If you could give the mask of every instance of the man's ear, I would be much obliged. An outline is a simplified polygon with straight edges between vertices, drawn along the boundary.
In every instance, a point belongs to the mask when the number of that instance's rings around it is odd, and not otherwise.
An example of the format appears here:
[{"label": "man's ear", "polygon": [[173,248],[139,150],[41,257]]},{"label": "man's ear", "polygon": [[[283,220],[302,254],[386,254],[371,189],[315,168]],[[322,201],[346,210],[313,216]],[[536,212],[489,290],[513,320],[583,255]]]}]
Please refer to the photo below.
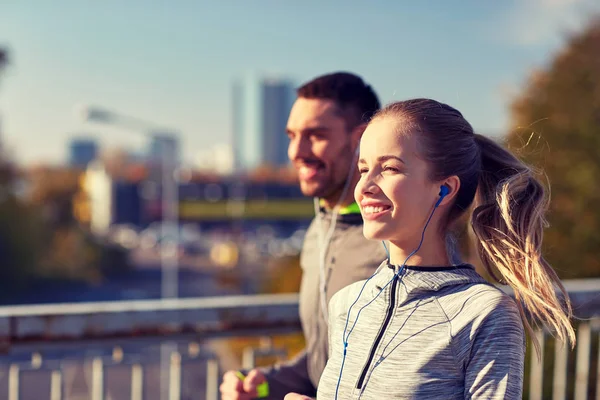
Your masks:
[{"label": "man's ear", "polygon": [[362,123],[353,128],[350,134],[353,147],[358,147],[360,143],[361,138],[368,124],[366,123]]}]

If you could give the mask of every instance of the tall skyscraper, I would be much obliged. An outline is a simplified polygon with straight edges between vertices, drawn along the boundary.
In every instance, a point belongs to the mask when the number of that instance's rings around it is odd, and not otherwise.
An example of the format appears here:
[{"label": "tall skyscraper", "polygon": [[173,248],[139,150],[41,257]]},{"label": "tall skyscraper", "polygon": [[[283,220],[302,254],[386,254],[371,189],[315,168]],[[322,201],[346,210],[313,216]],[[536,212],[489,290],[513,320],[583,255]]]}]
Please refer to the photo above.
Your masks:
[{"label": "tall skyscraper", "polygon": [[98,145],[96,139],[80,137],[78,138],[73,138],[69,144],[69,165],[73,167],[86,168],[89,163],[96,159],[98,152]]},{"label": "tall skyscraper", "polygon": [[276,167],[286,165],[288,161],[287,154],[288,139],[285,132],[288,116],[296,96],[293,83],[289,80],[260,78],[249,78],[233,84],[233,134],[236,164],[236,169],[249,170],[265,164]]},{"label": "tall skyscraper", "polygon": [[180,155],[179,142],[177,137],[175,134],[168,132],[152,132],[152,137],[149,146],[148,153],[148,157],[152,162],[161,163],[165,158],[171,163],[178,164],[180,160]]}]

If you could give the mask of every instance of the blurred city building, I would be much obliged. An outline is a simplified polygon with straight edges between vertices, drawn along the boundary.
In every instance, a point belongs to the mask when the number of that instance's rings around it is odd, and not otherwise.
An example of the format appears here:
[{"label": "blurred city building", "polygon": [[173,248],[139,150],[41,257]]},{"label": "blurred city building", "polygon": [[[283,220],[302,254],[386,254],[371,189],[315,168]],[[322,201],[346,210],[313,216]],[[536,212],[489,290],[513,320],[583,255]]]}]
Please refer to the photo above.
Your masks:
[{"label": "blurred city building", "polygon": [[285,79],[250,76],[242,80],[236,81],[233,86],[233,113],[232,117],[233,129],[234,151],[237,170],[247,170],[255,168],[261,165],[268,165],[274,167],[283,166],[288,163],[287,151],[288,141],[285,131],[288,116],[296,96],[294,86],[290,80]]},{"label": "blurred city building", "polygon": [[69,166],[79,168],[86,168],[88,164],[97,158],[98,154],[98,144],[95,139],[87,137],[75,137],[70,140],[69,145],[69,158],[68,162]]},{"label": "blurred city building", "polygon": [[235,158],[233,146],[226,144],[219,144],[199,151],[194,161],[194,167],[199,171],[217,174],[220,175],[230,175],[234,172],[235,164]]},{"label": "blurred city building", "polygon": [[[251,174],[241,179],[237,177],[188,173],[187,180],[178,182],[179,223],[194,223],[204,230],[209,229],[234,229],[251,230],[262,224],[272,224],[283,232],[293,232],[300,226],[307,225],[314,213],[312,200],[303,196],[295,180],[284,174],[280,179],[274,171],[271,175]],[[74,199],[74,214],[81,223],[88,225],[95,234],[105,234],[112,225],[127,224],[143,229],[154,223],[160,222],[162,218],[162,189],[160,181],[143,179],[146,174],[142,165],[132,164],[118,176],[112,176],[100,160],[91,163],[80,179],[80,188]]]}]

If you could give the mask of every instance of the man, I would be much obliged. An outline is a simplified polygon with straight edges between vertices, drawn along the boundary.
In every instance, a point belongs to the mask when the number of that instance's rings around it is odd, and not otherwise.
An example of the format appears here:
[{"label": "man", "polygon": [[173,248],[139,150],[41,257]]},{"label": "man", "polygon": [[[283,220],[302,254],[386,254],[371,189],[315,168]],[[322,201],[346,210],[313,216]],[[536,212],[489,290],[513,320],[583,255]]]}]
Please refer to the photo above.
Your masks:
[{"label": "man", "polygon": [[294,359],[282,365],[261,369],[255,369],[246,374],[231,370],[225,374],[221,389],[222,399],[249,399],[258,397],[281,400],[289,393],[288,399],[316,395],[316,388],[327,361],[328,354],[327,305],[331,297],[340,289],[354,282],[370,277],[386,257],[382,243],[365,240],[362,231],[362,218],[354,199],[354,188],[359,178],[357,163],[359,142],[369,120],[381,106],[373,89],[359,77],[349,73],[339,72],[318,77],[300,87],[288,120],[287,131],[290,141],[287,155],[297,169],[302,193],[315,199],[316,216],[306,234],[300,260],[303,273],[300,291],[300,317],[307,347]]}]

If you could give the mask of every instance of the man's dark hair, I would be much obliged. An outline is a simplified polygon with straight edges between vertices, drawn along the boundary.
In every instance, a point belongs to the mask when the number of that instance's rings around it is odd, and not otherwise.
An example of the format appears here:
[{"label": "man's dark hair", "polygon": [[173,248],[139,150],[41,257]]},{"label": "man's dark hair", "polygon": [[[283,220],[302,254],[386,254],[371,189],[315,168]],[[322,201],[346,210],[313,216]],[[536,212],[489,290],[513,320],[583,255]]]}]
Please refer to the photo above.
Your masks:
[{"label": "man's dark hair", "polygon": [[366,84],[361,77],[351,73],[345,72],[338,72],[320,76],[304,84],[297,89],[297,94],[299,98],[331,100],[337,105],[346,121],[348,131],[362,123],[369,122],[373,116],[380,108],[380,103],[376,94],[370,85]]}]

